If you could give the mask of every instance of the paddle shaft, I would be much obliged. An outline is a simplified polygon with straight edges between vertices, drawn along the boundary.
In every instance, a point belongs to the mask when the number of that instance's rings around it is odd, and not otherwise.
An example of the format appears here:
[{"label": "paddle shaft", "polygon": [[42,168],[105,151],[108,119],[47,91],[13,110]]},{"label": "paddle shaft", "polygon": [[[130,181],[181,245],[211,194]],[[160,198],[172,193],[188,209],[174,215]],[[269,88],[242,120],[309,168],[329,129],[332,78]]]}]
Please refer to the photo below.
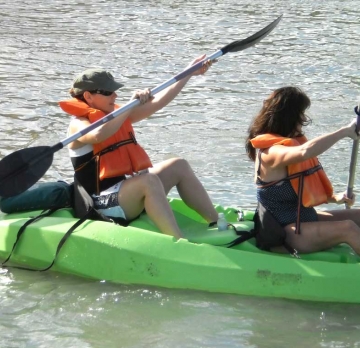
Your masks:
[{"label": "paddle shaft", "polygon": [[[172,78],[159,85],[151,90],[151,95],[155,95],[175,83],[188,76],[203,66],[206,61],[213,61],[229,52],[238,52],[254,45],[270,33],[278,24],[282,17],[282,15],[275,20],[263,29],[246,39],[235,41],[223,47],[208,57],[205,58],[199,62],[191,66]],[[61,141],[60,143],[53,146],[54,152],[65,146],[102,125],[117,117],[127,111],[139,105],[140,103],[139,99],[134,99],[118,109],[110,113],[94,123],[82,130]]]},{"label": "paddle shaft", "polygon": [[[79,132],[68,137],[51,147],[45,146],[41,146],[19,150],[12,153],[4,158],[0,162],[0,196],[4,197],[8,197],[16,195],[24,191],[30,187],[43,176],[52,163],[54,153],[58,151],[67,145],[109,121],[140,104],[138,98],[130,101],[123,106],[100,119]],[[206,61],[213,61],[221,56],[231,52],[236,52],[241,51],[253,46],[267,36],[277,25],[283,16],[279,16],[278,18],[264,28],[245,39],[235,41],[223,47],[208,57],[189,67],[177,75],[151,90],[151,95],[154,95],[191,74],[203,66]]]},{"label": "paddle shaft", "polygon": [[[91,125],[61,141],[62,147],[59,143],[53,146],[55,152],[65,146],[76,140],[95,129],[104,124],[124,113],[129,110],[139,105],[140,103],[139,99],[135,99],[125,104],[125,105],[120,108],[110,113],[99,120],[91,124]],[[213,61],[223,55],[223,51],[219,50],[217,52],[186,69],[174,77],[168,80],[156,87],[151,90],[151,95],[153,96],[170,86],[188,76],[203,66],[204,63],[209,60]]]},{"label": "paddle shaft", "polygon": [[[349,170],[349,175],[347,189],[347,197],[351,198],[353,195],[353,190],[355,177],[355,173],[357,161],[359,145],[359,140],[354,140],[353,143],[351,155],[350,165]],[[357,118],[357,129],[359,132],[360,126],[360,115],[358,115]],[[350,209],[350,206],[347,204],[345,205],[346,209]],[[359,107],[358,105],[358,109],[359,111]]]}]

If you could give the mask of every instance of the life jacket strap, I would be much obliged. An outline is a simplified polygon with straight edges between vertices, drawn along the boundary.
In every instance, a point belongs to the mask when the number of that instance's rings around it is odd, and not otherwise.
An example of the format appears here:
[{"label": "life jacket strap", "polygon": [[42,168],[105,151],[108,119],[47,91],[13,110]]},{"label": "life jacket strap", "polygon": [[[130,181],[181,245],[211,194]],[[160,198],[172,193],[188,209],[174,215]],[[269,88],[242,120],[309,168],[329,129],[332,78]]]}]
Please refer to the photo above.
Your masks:
[{"label": "life jacket strap", "polygon": [[120,147],[126,145],[133,143],[136,145],[137,143],[136,139],[133,133],[129,131],[129,134],[130,138],[125,140],[120,141],[105,148],[100,151],[92,156],[88,161],[74,168],[75,172],[77,172],[81,170],[87,165],[93,161],[95,161],[96,165],[96,194],[99,195],[100,193],[100,157],[107,153],[114,151]]},{"label": "life jacket strap", "polygon": [[258,185],[256,186],[259,188],[264,188],[272,186],[277,184],[285,180],[289,180],[289,181],[294,179],[299,178],[298,191],[297,218],[295,224],[295,234],[300,234],[300,223],[301,225],[300,215],[302,202],[302,198],[304,189],[304,181],[305,177],[311,175],[320,170],[324,168],[322,166],[320,163],[314,167],[310,168],[306,170],[289,175],[287,177],[264,184]]}]

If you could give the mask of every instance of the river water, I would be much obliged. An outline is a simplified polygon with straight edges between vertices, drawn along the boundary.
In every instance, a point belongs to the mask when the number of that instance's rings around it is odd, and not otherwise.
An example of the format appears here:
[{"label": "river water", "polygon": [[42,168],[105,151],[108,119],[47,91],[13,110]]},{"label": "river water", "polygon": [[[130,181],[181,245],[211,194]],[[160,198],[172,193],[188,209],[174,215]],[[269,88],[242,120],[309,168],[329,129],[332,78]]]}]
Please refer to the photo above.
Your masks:
[{"label": "river water", "polygon": [[[255,207],[255,189],[252,182],[253,164],[245,157],[244,142],[248,125],[271,90],[284,85],[302,86],[313,102],[309,114],[314,121],[307,131],[309,137],[333,130],[351,121],[360,94],[358,1],[344,0],[257,0],[188,1],[182,0],[107,0],[23,0],[1,0],[0,5],[0,53],[1,157],[21,148],[40,145],[52,145],[65,138],[68,120],[56,103],[68,97],[68,90],[75,75],[86,68],[95,67],[107,68],[126,85],[119,94],[119,102],[126,102],[134,89],[156,86],[183,70],[192,59],[204,53],[210,54],[232,41],[245,38],[268,24],[283,13],[283,19],[271,35],[253,48],[221,57],[205,76],[193,78],[174,102],[151,118],[138,124],[136,129],[139,142],[146,148],[154,162],[180,155],[188,160],[216,203],[239,206],[251,209]],[[153,288],[142,286],[124,286],[92,281],[51,273],[40,274],[17,270],[0,270],[0,347],[314,347],[360,347],[360,306],[316,303]],[[344,138],[320,158],[337,191],[346,190],[352,141]],[[53,165],[45,175],[44,180],[71,179],[73,173],[65,149],[55,153]],[[355,192],[360,183],[356,178]]]}]

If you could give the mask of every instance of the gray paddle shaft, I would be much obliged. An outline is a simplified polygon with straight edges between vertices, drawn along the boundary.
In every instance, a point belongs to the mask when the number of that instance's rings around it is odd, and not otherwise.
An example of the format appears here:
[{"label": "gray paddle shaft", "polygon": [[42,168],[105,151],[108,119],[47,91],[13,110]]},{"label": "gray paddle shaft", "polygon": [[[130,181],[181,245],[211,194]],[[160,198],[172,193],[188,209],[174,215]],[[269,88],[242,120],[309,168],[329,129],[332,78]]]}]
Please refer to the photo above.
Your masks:
[{"label": "gray paddle shaft", "polygon": [[[110,113],[99,120],[91,124],[91,125],[80,131],[61,141],[63,147],[78,139],[88,133],[102,125],[108,122],[129,110],[141,104],[138,99],[134,99],[126,104],[120,108]],[[223,51],[219,50],[217,52],[188,68],[174,77],[168,80],[156,87],[151,90],[151,95],[153,96],[158,93],[177,82],[194,72],[203,66],[203,64],[209,60],[213,61],[223,55]]]},{"label": "gray paddle shaft", "polygon": [[[18,194],[29,188],[41,178],[52,164],[54,154],[65,146],[125,112],[139,105],[140,101],[135,99],[130,101],[122,107],[114,111],[77,133],[52,146],[40,146],[18,150],[4,157],[0,162],[0,196],[5,197],[10,197]],[[223,47],[210,56],[191,66],[172,78],[151,90],[151,95],[154,95],[173,84],[191,74],[203,66],[206,61],[213,61],[219,57],[229,52],[238,52],[254,45],[268,35],[278,24],[282,16],[279,16],[277,19],[261,30],[245,39],[235,41]]]},{"label": "gray paddle shaft", "polygon": [[[347,189],[347,197],[351,198],[353,195],[353,190],[355,177],[355,173],[357,161],[359,145],[359,140],[354,140],[353,143],[351,157],[349,171],[349,175]],[[360,117],[358,114],[357,119],[357,129],[359,132],[360,126]],[[347,204],[345,205],[346,209],[350,209],[351,208]],[[360,104],[358,106],[358,111],[359,113],[359,108]]]},{"label": "gray paddle shaft", "polygon": [[[269,34],[278,24],[282,17],[281,15],[266,27],[256,33],[245,39],[235,41],[223,47],[208,57],[186,69],[182,72],[151,90],[151,95],[154,95],[191,74],[203,66],[206,61],[213,61],[229,52],[237,52],[253,46]],[[127,111],[139,105],[140,103],[139,99],[134,99],[118,109],[105,116],[101,119],[93,123],[86,128],[61,141],[52,148],[54,152],[74,141],[102,125],[117,117]]]}]

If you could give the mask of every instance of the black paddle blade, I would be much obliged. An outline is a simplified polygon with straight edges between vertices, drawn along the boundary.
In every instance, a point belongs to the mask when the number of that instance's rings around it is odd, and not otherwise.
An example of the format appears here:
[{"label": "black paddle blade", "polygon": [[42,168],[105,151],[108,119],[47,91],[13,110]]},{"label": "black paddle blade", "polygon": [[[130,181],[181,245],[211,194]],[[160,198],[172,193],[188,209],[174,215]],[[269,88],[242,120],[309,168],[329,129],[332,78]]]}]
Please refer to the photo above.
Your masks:
[{"label": "black paddle blade", "polygon": [[5,198],[17,195],[26,190],[38,181],[45,173],[51,165],[53,160],[53,153],[52,148],[45,146],[40,146],[36,147],[28,148],[16,151],[5,157],[0,162],[0,196]]},{"label": "black paddle blade", "polygon": [[282,15],[275,20],[270,24],[258,32],[247,38],[242,40],[238,40],[231,43],[221,48],[221,51],[225,54],[229,52],[237,52],[248,48],[254,45],[260,41],[268,35],[277,25],[280,21],[282,17]]}]

